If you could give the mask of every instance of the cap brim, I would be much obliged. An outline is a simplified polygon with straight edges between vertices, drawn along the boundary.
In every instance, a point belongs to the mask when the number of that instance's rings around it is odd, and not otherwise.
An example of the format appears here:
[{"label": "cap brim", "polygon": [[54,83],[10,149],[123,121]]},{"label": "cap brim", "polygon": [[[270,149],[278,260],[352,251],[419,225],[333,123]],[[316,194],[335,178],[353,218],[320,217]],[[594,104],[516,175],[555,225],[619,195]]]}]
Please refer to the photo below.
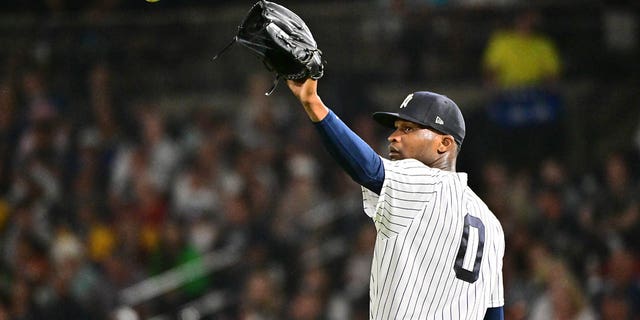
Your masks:
[{"label": "cap brim", "polygon": [[385,112],[377,112],[373,113],[373,119],[380,124],[385,127],[391,128],[395,128],[395,121],[399,118],[399,114],[397,113]]},{"label": "cap brim", "polygon": [[411,117],[397,113],[387,112],[374,112],[373,115],[373,119],[383,126],[394,129],[395,127],[395,121],[399,119],[413,122],[418,124],[425,125],[418,120]]}]

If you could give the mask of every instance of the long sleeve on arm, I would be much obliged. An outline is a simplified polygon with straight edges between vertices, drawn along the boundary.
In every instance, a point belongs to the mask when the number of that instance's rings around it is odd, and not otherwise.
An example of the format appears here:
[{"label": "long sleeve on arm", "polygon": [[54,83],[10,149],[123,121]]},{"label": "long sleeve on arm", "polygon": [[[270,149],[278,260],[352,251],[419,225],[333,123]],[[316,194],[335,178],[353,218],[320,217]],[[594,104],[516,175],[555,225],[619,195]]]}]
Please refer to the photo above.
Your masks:
[{"label": "long sleeve on arm", "polygon": [[484,318],[484,320],[504,320],[504,311],[502,306],[500,307],[492,308],[488,308]]},{"label": "long sleeve on arm", "polygon": [[324,119],[314,124],[320,135],[324,145],[330,154],[355,182],[376,193],[379,194],[382,188],[384,177],[384,168],[382,160],[379,155],[341,120],[330,109],[328,114]]}]

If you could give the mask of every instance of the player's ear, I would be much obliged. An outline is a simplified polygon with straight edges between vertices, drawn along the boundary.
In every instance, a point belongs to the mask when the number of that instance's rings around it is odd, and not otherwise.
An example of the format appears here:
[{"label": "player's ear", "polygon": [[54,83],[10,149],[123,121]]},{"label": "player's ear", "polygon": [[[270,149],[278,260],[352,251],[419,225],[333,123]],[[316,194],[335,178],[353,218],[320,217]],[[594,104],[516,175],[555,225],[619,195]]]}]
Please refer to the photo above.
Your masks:
[{"label": "player's ear", "polygon": [[452,151],[457,147],[455,141],[451,135],[441,135],[440,138],[440,142],[438,146],[437,150],[439,154],[443,154],[449,151]]}]

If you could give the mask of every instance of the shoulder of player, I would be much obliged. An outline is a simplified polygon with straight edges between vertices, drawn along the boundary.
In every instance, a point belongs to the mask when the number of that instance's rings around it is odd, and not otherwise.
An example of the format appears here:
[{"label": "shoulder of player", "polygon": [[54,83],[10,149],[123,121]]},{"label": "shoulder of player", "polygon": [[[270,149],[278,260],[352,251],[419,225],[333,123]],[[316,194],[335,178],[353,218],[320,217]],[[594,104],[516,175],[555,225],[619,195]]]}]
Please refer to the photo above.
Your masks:
[{"label": "shoulder of player", "polygon": [[405,159],[393,161],[385,159],[383,159],[385,170],[393,175],[409,177],[413,177],[430,180],[434,182],[453,183],[456,181],[465,185],[467,184],[467,177],[466,173],[460,172],[452,172],[430,167],[419,161],[414,159]]},{"label": "shoulder of player", "polygon": [[383,162],[386,169],[391,170],[396,172],[401,171],[411,171],[415,173],[420,172],[424,172],[433,175],[439,174],[441,170],[434,168],[432,168],[419,161],[415,159],[405,159],[392,161],[392,160],[383,159]]},{"label": "shoulder of player", "polygon": [[465,196],[469,198],[473,202],[476,207],[480,207],[483,212],[484,220],[488,219],[492,221],[492,224],[497,225],[501,230],[502,228],[499,219],[495,215],[482,199],[469,187],[465,187]]}]

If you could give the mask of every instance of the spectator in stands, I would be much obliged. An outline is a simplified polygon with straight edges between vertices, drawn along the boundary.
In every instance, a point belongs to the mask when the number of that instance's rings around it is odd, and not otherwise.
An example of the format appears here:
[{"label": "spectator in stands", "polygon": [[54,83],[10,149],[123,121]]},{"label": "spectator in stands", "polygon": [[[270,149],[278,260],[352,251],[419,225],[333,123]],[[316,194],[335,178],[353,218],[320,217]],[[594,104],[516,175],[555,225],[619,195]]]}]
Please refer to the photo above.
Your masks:
[{"label": "spectator in stands", "polygon": [[281,284],[274,275],[267,270],[258,269],[253,271],[245,277],[243,290],[239,305],[240,305],[239,318],[244,319],[277,319],[282,317],[284,300]]},{"label": "spectator in stands", "polygon": [[[490,124],[487,129],[498,128],[493,137],[510,137],[506,139],[493,139],[501,142],[489,144],[493,150],[500,154],[514,155],[508,159],[509,163],[524,163],[530,165],[537,163],[542,156],[561,152],[563,132],[562,123],[562,107],[559,94],[555,88],[556,82],[560,76],[561,62],[556,47],[550,39],[536,30],[540,15],[535,9],[525,8],[517,11],[511,28],[504,30],[497,30],[491,36],[485,49],[482,62],[487,84],[492,93],[490,105],[486,109]],[[527,146],[521,145],[526,142]]]},{"label": "spectator in stands", "polygon": [[7,300],[4,296],[0,296],[0,320],[9,320],[9,310]]},{"label": "spectator in stands", "polygon": [[317,293],[302,291],[295,294],[290,302],[287,314],[287,318],[293,320],[311,320],[324,318],[324,308],[321,297]]},{"label": "spectator in stands", "polygon": [[283,245],[298,247],[303,243],[299,242],[304,238],[309,237],[314,219],[320,219],[323,212],[319,211],[310,211],[326,201],[325,193],[320,188],[318,178],[318,166],[315,159],[305,154],[294,151],[287,159],[288,180],[280,196],[275,218],[273,221],[273,234],[281,241]]},{"label": "spectator in stands", "polygon": [[345,270],[343,272],[343,285],[344,295],[347,300],[349,307],[347,312],[350,316],[346,317],[352,319],[362,319],[368,317],[368,312],[369,298],[368,291],[370,278],[369,275],[371,261],[373,258],[373,245],[375,242],[376,233],[374,227],[370,224],[363,224],[360,228],[349,255],[346,260]]},{"label": "spectator in stands", "polygon": [[627,296],[623,292],[613,291],[605,291],[600,298],[598,312],[601,320],[634,320],[633,316],[631,304]]},{"label": "spectator in stands", "polygon": [[5,193],[9,186],[10,175],[13,173],[13,164],[12,157],[15,152],[17,139],[19,132],[18,124],[16,120],[17,114],[19,110],[17,111],[15,85],[9,80],[0,80],[0,192]]},{"label": "spectator in stands", "polygon": [[[603,178],[602,187],[596,199],[596,222],[608,237],[607,241],[623,241],[637,252],[640,252],[640,242],[637,235],[640,230],[640,212],[638,196],[640,191],[637,180],[635,181],[626,156],[620,153],[611,153],[605,160],[602,170]],[[618,237],[621,239],[613,239]]]},{"label": "spectator in stands", "polygon": [[612,306],[608,300],[613,296],[618,296],[623,303],[628,304],[629,310],[632,315],[637,315],[640,310],[640,276],[637,269],[638,261],[637,257],[628,249],[624,247],[619,247],[611,250],[609,257],[604,266],[603,264],[604,273],[603,282],[600,292],[596,293],[595,298],[600,304],[600,310],[603,312],[622,312],[620,311],[609,310],[603,309],[606,307],[612,309],[618,309],[626,306]]},{"label": "spectator in stands", "polygon": [[203,218],[215,218],[219,210],[220,195],[215,187],[214,181],[211,180],[210,166],[196,159],[188,162],[183,170],[177,174],[176,180],[173,187],[172,200],[172,213],[177,218],[183,219],[188,222]]},{"label": "spectator in stands", "polygon": [[259,148],[267,148],[275,152],[280,147],[275,143],[279,140],[279,136],[290,121],[291,112],[287,112],[288,105],[278,95],[266,96],[265,94],[273,83],[266,73],[255,73],[248,76],[245,91],[246,96],[240,104],[239,109],[235,117],[235,122],[240,140],[245,147],[250,149]]},{"label": "spectator in stands", "polygon": [[574,276],[565,264],[558,260],[552,259],[545,261],[550,264],[541,267],[548,269],[543,272],[543,281],[545,288],[543,294],[537,299],[533,305],[529,319],[534,320],[560,319],[583,320],[596,320],[595,315],[589,304],[587,299]]},{"label": "spectator in stands", "polygon": [[[98,150],[98,154],[99,166],[109,166],[119,143],[122,143],[121,139],[127,139],[132,137],[125,135],[125,129],[132,125],[133,121],[124,110],[125,107],[118,98],[123,99],[120,92],[114,89],[114,83],[118,80],[112,75],[115,73],[112,66],[105,62],[95,64],[91,67],[86,80],[88,89],[88,110],[79,110],[78,114],[84,115],[88,111],[87,119],[78,123],[82,136],[79,138],[85,138],[90,137]],[[100,190],[106,193],[108,180],[109,170],[104,169],[96,181]]]},{"label": "spectator in stands", "polygon": [[109,297],[105,296],[102,291],[104,287],[104,279],[88,258],[87,251],[80,238],[75,235],[71,230],[61,228],[56,234],[51,244],[50,252],[52,264],[51,263],[53,277],[58,281],[60,286],[64,287],[71,300],[77,302],[84,311],[104,315],[111,311],[110,308]]},{"label": "spectator in stands", "polygon": [[141,126],[141,136],[144,149],[148,157],[147,161],[148,171],[148,179],[154,189],[165,195],[169,190],[170,185],[173,181],[172,179],[178,164],[181,160],[181,149],[170,136],[167,128],[168,124],[163,114],[157,111],[158,106],[140,106],[138,117],[138,122]]}]

